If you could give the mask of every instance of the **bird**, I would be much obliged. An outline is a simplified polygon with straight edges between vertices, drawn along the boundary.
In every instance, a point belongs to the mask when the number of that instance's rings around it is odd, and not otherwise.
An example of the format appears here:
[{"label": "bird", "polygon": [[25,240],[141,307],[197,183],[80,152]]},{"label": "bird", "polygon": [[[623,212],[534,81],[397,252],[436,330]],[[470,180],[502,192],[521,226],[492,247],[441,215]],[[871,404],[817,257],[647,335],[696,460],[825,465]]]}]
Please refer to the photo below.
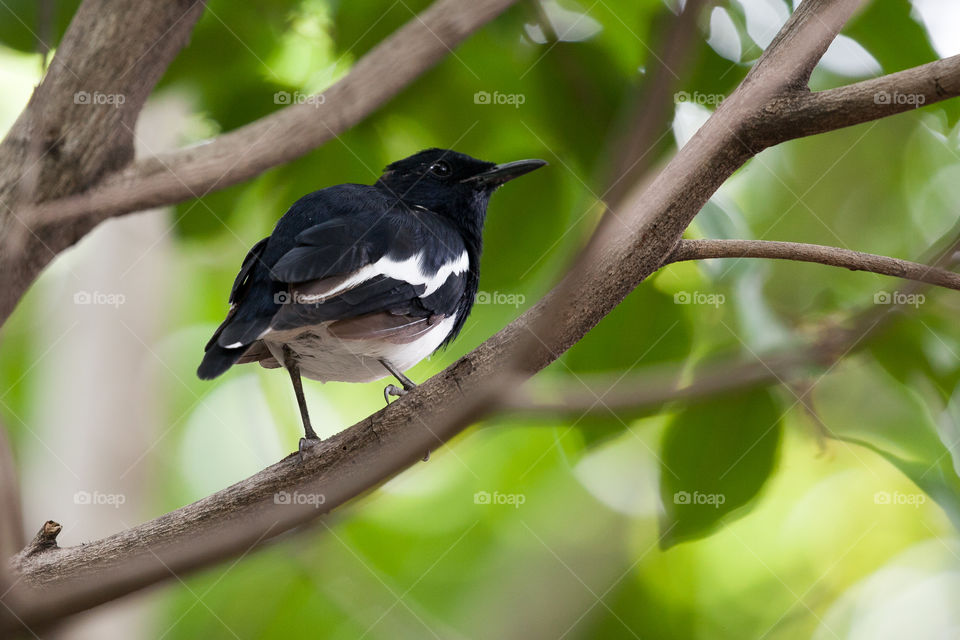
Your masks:
[{"label": "bird", "polygon": [[303,391],[302,377],[322,382],[369,382],[392,376],[401,386],[390,384],[384,389],[384,400],[403,395],[417,386],[403,372],[453,341],[462,330],[478,292],[483,229],[491,196],[504,183],[548,164],[535,158],[495,165],[449,149],[430,148],[389,164],[374,184],[340,184],[309,193],[295,202],[276,224],[271,234],[254,244],[243,260],[230,292],[226,316],[207,344],[196,375],[205,380],[217,378],[235,364],[258,362],[265,368],[285,368],[289,374],[300,412],[304,435],[300,440],[300,451],[321,441],[311,423]]}]

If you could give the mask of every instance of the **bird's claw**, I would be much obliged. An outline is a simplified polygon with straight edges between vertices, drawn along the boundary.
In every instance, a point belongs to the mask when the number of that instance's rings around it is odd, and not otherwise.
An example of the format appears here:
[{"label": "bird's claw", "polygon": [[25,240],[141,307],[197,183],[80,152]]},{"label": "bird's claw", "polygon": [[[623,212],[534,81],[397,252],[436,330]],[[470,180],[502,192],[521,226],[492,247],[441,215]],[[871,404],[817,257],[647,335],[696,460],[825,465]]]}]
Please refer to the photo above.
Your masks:
[{"label": "bird's claw", "polygon": [[298,450],[300,462],[303,462],[304,456],[304,452],[309,450],[318,445],[323,441],[319,438],[312,438],[302,437],[299,442]]},{"label": "bird's claw", "polygon": [[384,389],[384,397],[387,404],[391,403],[390,402],[390,396],[400,397],[407,394],[408,390],[404,388],[401,388],[393,384],[388,384]]}]

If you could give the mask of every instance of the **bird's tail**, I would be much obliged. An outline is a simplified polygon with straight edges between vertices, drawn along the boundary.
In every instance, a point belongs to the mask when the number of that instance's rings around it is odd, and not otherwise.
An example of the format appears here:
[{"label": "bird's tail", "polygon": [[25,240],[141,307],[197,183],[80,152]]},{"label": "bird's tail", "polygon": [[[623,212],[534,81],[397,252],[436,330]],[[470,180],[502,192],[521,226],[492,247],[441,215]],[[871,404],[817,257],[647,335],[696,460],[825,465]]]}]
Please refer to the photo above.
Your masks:
[{"label": "bird's tail", "polygon": [[222,347],[214,343],[210,345],[196,373],[200,379],[207,380],[215,378],[223,374],[241,358],[247,347],[231,348]]}]

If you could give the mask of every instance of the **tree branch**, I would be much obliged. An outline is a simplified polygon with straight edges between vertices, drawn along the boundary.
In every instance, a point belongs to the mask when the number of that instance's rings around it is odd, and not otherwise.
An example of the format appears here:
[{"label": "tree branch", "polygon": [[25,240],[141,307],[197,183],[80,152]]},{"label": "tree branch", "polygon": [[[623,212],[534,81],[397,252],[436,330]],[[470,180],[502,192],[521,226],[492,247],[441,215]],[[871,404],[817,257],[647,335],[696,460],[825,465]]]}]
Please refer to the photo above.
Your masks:
[{"label": "tree branch", "polygon": [[[673,367],[628,377],[580,376],[577,380],[551,384],[549,390],[550,400],[542,399],[526,387],[505,396],[501,404],[502,411],[533,417],[580,416],[584,414],[648,410],[672,401],[692,401],[751,386],[781,383],[795,379],[798,373],[810,368],[825,369],[857,347],[866,344],[866,337],[873,334],[894,316],[891,312],[903,306],[898,301],[917,291],[912,288],[898,292],[904,295],[891,296],[891,304],[879,308],[874,305],[855,315],[848,329],[831,322],[816,331],[817,338],[805,345],[751,359],[707,364],[688,385],[678,385],[682,369]],[[903,278],[926,284],[960,290],[960,275],[944,268],[956,264],[960,235],[954,232],[952,240],[946,249],[934,252],[932,264],[917,263],[819,245],[766,241],[721,240],[681,240],[663,265],[681,261],[715,258],[768,258],[804,261]]]},{"label": "tree branch", "polygon": [[759,129],[768,129],[773,121],[777,132],[776,142],[817,134],[878,119],[908,111],[949,98],[960,95],[960,54],[899,72],[834,89],[812,93],[808,91],[793,91],[772,101],[751,125]]},{"label": "tree branch", "polygon": [[689,240],[685,239],[681,241],[663,263],[716,258],[762,258],[800,261],[840,267],[855,271],[864,271],[922,282],[951,289],[960,290],[960,274],[940,268],[899,259],[822,245],[790,242],[750,240],[706,239]]},{"label": "tree branch", "polygon": [[525,387],[517,392],[506,396],[500,407],[501,412],[522,414],[526,418],[580,417],[586,414],[600,415],[642,411],[656,408],[671,401],[692,401],[715,396],[731,391],[763,384],[773,384],[782,379],[792,378],[800,368],[824,364],[827,358],[827,350],[815,344],[808,348],[770,355],[762,359],[733,361],[712,364],[701,370],[690,384],[678,385],[678,379],[682,369],[678,367],[652,373],[647,372],[626,377],[591,377],[578,376],[577,380],[555,381],[548,386],[550,399],[543,399]]}]

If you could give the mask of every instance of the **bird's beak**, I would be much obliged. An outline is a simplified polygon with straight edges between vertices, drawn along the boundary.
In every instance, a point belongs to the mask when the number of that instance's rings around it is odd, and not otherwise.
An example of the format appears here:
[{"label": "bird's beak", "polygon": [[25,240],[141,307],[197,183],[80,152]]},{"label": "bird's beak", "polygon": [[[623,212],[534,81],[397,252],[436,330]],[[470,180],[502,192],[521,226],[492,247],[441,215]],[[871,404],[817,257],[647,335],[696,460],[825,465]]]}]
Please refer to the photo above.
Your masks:
[{"label": "bird's beak", "polygon": [[527,159],[497,165],[486,171],[463,180],[462,183],[472,183],[483,187],[499,186],[513,179],[528,173],[546,165],[547,162],[537,159]]}]

